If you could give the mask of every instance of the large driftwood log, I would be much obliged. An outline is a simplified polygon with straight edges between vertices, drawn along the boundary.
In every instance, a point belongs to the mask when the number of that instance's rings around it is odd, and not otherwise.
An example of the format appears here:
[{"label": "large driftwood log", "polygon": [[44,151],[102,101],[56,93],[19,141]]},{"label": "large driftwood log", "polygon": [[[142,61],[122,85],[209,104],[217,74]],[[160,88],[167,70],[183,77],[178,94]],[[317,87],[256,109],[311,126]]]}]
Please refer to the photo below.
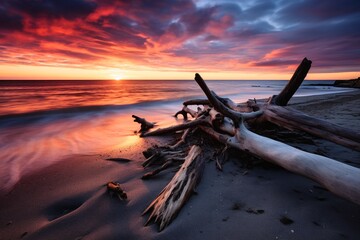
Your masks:
[{"label": "large driftwood log", "polygon": [[270,104],[265,107],[263,118],[268,121],[282,127],[292,130],[301,130],[310,134],[333,142],[355,150],[360,151],[360,134],[353,131],[344,127],[325,121],[321,119],[315,118],[298,111],[291,108],[286,108]]},{"label": "large driftwood log", "polygon": [[238,129],[234,137],[230,137],[226,135],[218,133],[211,128],[203,126],[199,127],[204,131],[219,141],[231,147],[242,150],[257,156],[265,160],[280,166],[290,171],[309,178],[317,182],[332,192],[355,203],[360,204],[360,169],[351,166],[326,157],[306,152],[277,141],[261,136],[250,131],[242,124]]},{"label": "large driftwood log", "polygon": [[[344,164],[335,160],[314,154],[308,153],[279,142],[256,134],[248,130],[242,120],[235,131],[236,133],[234,137],[221,135],[215,131],[211,131],[211,135],[216,137],[216,139],[224,143],[257,156],[265,160],[281,166],[292,172],[302,175],[314,180],[332,192],[353,202],[360,204],[360,169]],[[234,121],[238,121],[238,116],[233,114],[227,109],[223,109],[219,101],[215,98],[210,96],[209,100],[216,110],[220,111],[226,116],[230,118]],[[197,73],[195,79],[204,92],[209,92],[206,84]]]},{"label": "large driftwood log", "polygon": [[333,142],[357,151],[360,151],[360,134],[343,126],[340,126],[318,118],[303,113],[287,106],[288,102],[303,81],[311,65],[311,61],[305,58],[298,67],[290,81],[284,88],[279,95],[272,96],[267,102],[256,103],[258,102],[251,100],[247,101],[247,110],[243,105],[241,109],[242,111],[263,110],[262,116],[256,120],[257,124],[261,124],[263,121],[267,121],[290,130],[300,130],[310,134]]},{"label": "large driftwood log", "polygon": [[194,192],[195,188],[199,181],[204,167],[204,159],[201,155],[201,148],[198,146],[192,146],[189,153],[180,169],[166,187],[162,191],[154,201],[147,207],[143,213],[144,214],[151,212],[146,225],[150,223],[153,219],[160,224],[159,230],[162,231],[172,220],[180,210],[190,196]]},{"label": "large driftwood log", "polygon": [[[360,150],[360,138],[358,134],[344,128],[316,118],[309,116],[285,106],[301,84],[310,68],[312,62],[305,58],[297,69],[289,83],[279,95],[271,98],[266,102],[249,101],[245,104],[236,104],[229,99],[220,97],[210,90],[199,74],[195,74],[195,80],[206,95],[207,99],[197,99],[184,102],[184,108],[175,115],[182,114],[186,121],[188,113],[194,119],[186,122],[182,124],[165,128],[142,134],[142,137],[160,135],[185,130],[180,140],[175,145],[163,147],[161,151],[156,151],[143,163],[145,167],[159,162],[161,167],[144,175],[145,179],[155,175],[172,165],[179,160],[183,163],[180,169],[159,195],[146,209],[144,213],[151,212],[147,224],[153,219],[160,224],[160,230],[166,227],[172,220],[189,197],[200,177],[204,164],[204,157],[199,146],[193,146],[185,160],[181,155],[187,138],[195,139],[199,135],[194,133],[194,129],[200,129],[205,133],[221,143],[222,150],[213,152],[220,152],[223,156],[228,148],[235,148],[280,166],[290,171],[307,177],[317,182],[330,191],[357,204],[360,204],[360,169],[344,164],[333,159],[300,150],[283,143],[257,134],[247,129],[247,123],[251,121],[252,128],[267,121],[292,130],[301,130],[356,150]],[[204,105],[197,112],[190,109],[188,105]],[[223,162],[215,156],[217,166],[221,171]],[[208,145],[202,141],[199,145],[205,149],[209,149]],[[182,150],[178,150],[182,145]]]},{"label": "large driftwood log", "polygon": [[300,130],[310,134],[336,143],[355,150],[360,151],[360,134],[346,128],[312,116],[307,115],[301,112],[288,107],[282,107],[287,105],[289,101],[301,84],[309,71],[312,62],[305,57],[296,70],[293,76],[288,83],[280,93],[279,95],[273,96],[266,104],[258,104],[252,101],[248,101],[248,109],[262,109],[263,111],[262,119],[288,129],[291,130]]}]

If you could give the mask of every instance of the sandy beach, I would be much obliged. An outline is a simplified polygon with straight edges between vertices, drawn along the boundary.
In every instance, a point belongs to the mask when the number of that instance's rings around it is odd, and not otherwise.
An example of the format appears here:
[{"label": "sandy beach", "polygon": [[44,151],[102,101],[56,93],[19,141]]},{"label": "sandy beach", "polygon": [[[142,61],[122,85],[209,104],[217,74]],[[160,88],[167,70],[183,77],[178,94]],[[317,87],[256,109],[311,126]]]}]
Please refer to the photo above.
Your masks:
[{"label": "sandy beach", "polygon": [[360,0],[345,1],[277,0],[197,0],[135,1],[113,0],[1,0],[0,5],[0,240],[238,240],[360,240],[360,30]]},{"label": "sandy beach", "polygon": [[[151,180],[145,181],[140,179],[145,172],[141,164],[144,159],[141,152],[153,144],[162,144],[172,137],[156,138],[148,137],[140,144],[91,155],[72,155],[57,163],[21,179],[10,192],[0,197],[0,239],[192,239],[352,239],[358,239],[360,235],[360,206],[336,196],[312,181],[273,165],[261,163],[246,169],[242,163],[245,159],[238,159],[235,154],[225,165],[223,173],[217,170],[213,161],[207,162],[202,179],[197,189],[197,194],[193,195],[173,222],[163,232],[158,232],[155,224],[144,227],[148,216],[141,216],[142,212],[157,195],[173,176],[174,172],[168,171]],[[355,130],[360,131],[360,89],[352,92],[295,98],[290,101],[291,106],[306,113]],[[318,138],[306,136],[307,141],[289,140],[289,144],[307,151],[327,156],[360,168],[360,153]],[[119,182],[128,195],[128,201],[122,201],[107,194],[105,184],[110,181]],[[121,157],[133,160],[125,163],[104,160],[110,157]]]}]

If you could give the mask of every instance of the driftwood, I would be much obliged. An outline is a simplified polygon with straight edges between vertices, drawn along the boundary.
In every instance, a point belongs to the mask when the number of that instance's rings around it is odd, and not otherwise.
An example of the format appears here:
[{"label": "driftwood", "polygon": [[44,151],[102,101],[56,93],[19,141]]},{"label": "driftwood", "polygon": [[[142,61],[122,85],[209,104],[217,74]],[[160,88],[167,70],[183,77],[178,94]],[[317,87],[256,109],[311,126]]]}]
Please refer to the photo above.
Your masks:
[{"label": "driftwood", "polygon": [[239,128],[235,137],[230,137],[220,134],[212,129],[207,127],[200,127],[206,132],[221,142],[235,148],[248,152],[268,161],[278,165],[290,171],[307,177],[317,182],[330,191],[355,203],[360,204],[360,169],[351,166],[326,157],[302,151],[298,149],[277,141],[256,134],[250,131],[242,124]]},{"label": "driftwood", "polygon": [[144,215],[151,210],[151,214],[146,224],[147,225],[153,218],[155,222],[159,222],[160,226],[160,231],[164,229],[171,221],[176,215],[189,197],[193,193],[202,173],[204,166],[204,159],[201,155],[201,148],[198,146],[192,146],[187,157],[186,158],[180,169],[166,187],[162,191],[154,201],[147,207],[143,213]]},{"label": "driftwood", "polygon": [[[160,231],[169,224],[189,197],[200,178],[205,157],[200,153],[202,148],[204,152],[214,151],[207,157],[216,160],[216,167],[221,170],[225,160],[227,149],[234,148],[280,166],[290,171],[314,180],[333,193],[360,205],[360,169],[345,164],[329,158],[297,149],[286,144],[257,134],[248,129],[248,123],[253,129],[267,121],[291,130],[300,130],[351,148],[360,151],[360,136],[352,131],[337,125],[310,116],[286,106],[289,101],[304,79],[311,66],[311,62],[305,58],[295,72],[291,80],[280,94],[272,97],[266,102],[251,100],[244,104],[236,104],[232,100],[220,97],[210,90],[199,74],[195,74],[195,80],[208,99],[195,99],[184,102],[184,107],[176,115],[182,114],[185,121],[189,115],[194,119],[178,125],[147,132],[141,136],[157,136],[180,131],[184,131],[180,140],[176,144],[153,149],[146,154],[147,159],[142,166],[147,167],[157,164],[161,167],[144,175],[144,179],[152,177],[171,166],[182,164],[180,169],[169,183],[159,195],[146,209],[144,213],[151,212],[147,224],[153,219],[160,224]],[[200,140],[197,131],[203,132],[206,136],[211,136],[219,144],[215,147],[209,147],[209,143],[206,137]],[[188,143],[197,139],[197,143],[190,150],[186,158],[184,158]],[[202,106],[196,111],[189,109],[190,105]],[[188,138],[193,140],[187,142]]]},{"label": "driftwood", "polygon": [[288,107],[280,107],[282,106],[286,106],[289,100],[300,86],[311,66],[311,61],[305,58],[304,58],[291,79],[284,89],[279,93],[281,94],[271,97],[267,104],[260,105],[252,102],[248,102],[248,106],[256,109],[262,109],[264,112],[262,119],[275,124],[279,126],[284,127],[290,130],[299,130],[304,131],[310,134],[333,142],[355,150],[360,151],[360,134],[357,133],[351,130],[340,126],[305,114],[301,112]]},{"label": "driftwood", "polygon": [[271,122],[279,126],[284,127],[291,130],[300,130],[321,138],[326,139],[333,142],[355,150],[360,151],[360,134],[357,133],[351,130],[329,122],[327,121],[309,116],[299,111],[289,108],[282,107],[270,104],[265,107],[263,118],[267,121]]},{"label": "driftwood", "polygon": [[183,109],[177,112],[174,116],[174,117],[178,118],[176,117],[180,114],[182,115],[184,120],[188,120],[188,119],[187,115],[189,114],[190,116],[194,118],[199,113],[189,108],[185,105],[184,105]]},{"label": "driftwood", "polygon": [[127,199],[127,195],[123,189],[121,187],[119,183],[115,182],[108,182],[106,186],[107,186],[107,189],[111,196],[115,195],[121,200],[125,200]]},{"label": "driftwood", "polygon": [[286,106],[288,102],[297,90],[305,78],[307,74],[311,67],[311,61],[306,58],[303,59],[303,60],[296,70],[291,79],[286,86],[280,93],[280,94],[273,98],[276,105],[282,106]]},{"label": "driftwood", "polygon": [[133,119],[134,117],[134,122],[140,123],[141,125],[140,131],[141,133],[145,132],[154,127],[155,124],[147,121],[143,118],[141,118],[135,115],[132,115]]}]

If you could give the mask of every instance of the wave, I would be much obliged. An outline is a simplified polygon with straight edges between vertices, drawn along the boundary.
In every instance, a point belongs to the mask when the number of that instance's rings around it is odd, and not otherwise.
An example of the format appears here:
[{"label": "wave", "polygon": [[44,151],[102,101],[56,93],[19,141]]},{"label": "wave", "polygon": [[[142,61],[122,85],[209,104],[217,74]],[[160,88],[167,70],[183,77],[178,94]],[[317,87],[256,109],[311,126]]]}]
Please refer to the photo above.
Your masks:
[{"label": "wave", "polygon": [[[116,98],[116,102],[107,102],[85,101],[89,99],[94,100],[92,94],[82,102],[71,99],[64,103],[56,98],[48,105],[45,100],[41,102],[17,101],[9,101],[3,104],[6,110],[18,106],[22,112],[0,115],[0,193],[2,188],[10,188],[25,174],[47,166],[62,159],[67,155],[97,153],[109,148],[115,149],[141,144],[142,139],[133,133],[139,128],[138,124],[133,122],[131,115],[134,114],[145,117],[152,121],[156,122],[161,126],[176,124],[176,119],[170,117],[182,106],[182,101],[194,98],[206,98],[201,92],[190,92],[178,87],[178,94],[165,94],[159,91],[149,95],[145,92],[135,96],[131,93],[132,103],[126,102],[127,95],[120,99]],[[280,87],[268,88],[262,86],[267,84],[260,83],[261,87],[252,88],[248,84],[232,88],[232,84],[219,82],[212,83],[215,91],[223,97],[228,97],[237,102],[243,102],[250,98],[265,98],[277,93]],[[332,90],[320,91],[315,87],[309,89],[300,89],[300,94],[321,94],[333,92],[339,92],[339,90]],[[29,108],[23,109],[23,104],[39,106],[43,109]]]},{"label": "wave", "polygon": [[[183,101],[196,98],[204,98],[204,96],[194,94],[194,95],[178,97],[175,96],[169,99],[151,100],[139,100],[139,102],[124,104],[109,104],[95,105],[73,106],[69,106],[50,109],[44,109],[25,112],[6,114],[0,115],[0,128],[8,127],[9,125],[13,125],[34,123],[46,119],[54,121],[63,119],[80,117],[89,114],[105,114],[111,112],[127,111],[133,109],[138,109],[153,108],[158,109],[162,108],[166,105],[172,106],[173,108],[177,108],[181,107]],[[277,89],[263,87],[262,91],[256,92],[246,91],[241,94],[230,91],[222,97],[228,97],[237,102],[246,102],[249,98],[264,99],[277,93]],[[297,96],[304,96],[324,94],[328,94],[336,92],[341,92],[350,91],[347,89],[334,89],[324,86],[319,86],[317,90],[315,86],[305,86],[300,88],[296,95]]]},{"label": "wave", "polygon": [[176,120],[170,117],[181,104],[179,101],[150,101],[136,104],[75,107],[48,110],[2,116],[0,122],[0,193],[9,189],[26,174],[50,165],[60,160],[69,155],[76,154],[95,154],[108,149],[115,149],[129,148],[130,146],[142,144],[142,139],[133,133],[139,128],[138,124],[133,122],[131,114],[148,117],[152,121],[157,122],[162,126],[167,124],[167,121],[174,121],[168,124],[175,124]]},{"label": "wave", "polygon": [[115,112],[126,111],[132,109],[138,109],[158,107],[165,105],[181,106],[181,102],[186,99],[175,99],[173,100],[165,100],[147,101],[143,101],[139,103],[118,105],[111,104],[105,105],[100,105],[78,106],[61,108],[53,109],[39,110],[28,112],[3,115],[0,115],[0,128],[16,125],[30,124],[44,121],[44,119],[48,119],[53,121],[57,120],[80,117],[89,114],[105,114],[111,112]]}]

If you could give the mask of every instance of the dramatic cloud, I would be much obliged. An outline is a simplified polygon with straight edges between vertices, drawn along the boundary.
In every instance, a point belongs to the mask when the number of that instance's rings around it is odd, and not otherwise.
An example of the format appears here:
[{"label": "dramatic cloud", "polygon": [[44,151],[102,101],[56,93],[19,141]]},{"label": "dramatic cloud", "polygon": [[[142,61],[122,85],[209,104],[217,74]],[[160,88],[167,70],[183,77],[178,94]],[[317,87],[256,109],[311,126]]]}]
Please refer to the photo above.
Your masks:
[{"label": "dramatic cloud", "polygon": [[323,72],[340,71],[360,71],[360,33],[357,29],[360,24],[360,2],[355,0],[331,0],[316,2],[308,0],[285,1],[281,0],[253,0],[249,1],[213,0],[166,0],[162,1],[144,0],[61,0],[5,0],[0,3],[0,64],[10,64],[91,68],[112,68],[135,69],[140,67],[148,69],[188,71],[197,70],[217,71],[264,70],[270,69],[274,71],[294,68],[305,56],[314,61],[315,71]]},{"label": "dramatic cloud", "polygon": [[62,1],[54,0],[5,0],[5,5],[18,11],[25,15],[29,15],[34,18],[45,18],[49,19],[56,18],[64,18],[70,20],[78,18],[85,17],[96,9],[96,3],[92,1],[80,0],[60,0]]}]

